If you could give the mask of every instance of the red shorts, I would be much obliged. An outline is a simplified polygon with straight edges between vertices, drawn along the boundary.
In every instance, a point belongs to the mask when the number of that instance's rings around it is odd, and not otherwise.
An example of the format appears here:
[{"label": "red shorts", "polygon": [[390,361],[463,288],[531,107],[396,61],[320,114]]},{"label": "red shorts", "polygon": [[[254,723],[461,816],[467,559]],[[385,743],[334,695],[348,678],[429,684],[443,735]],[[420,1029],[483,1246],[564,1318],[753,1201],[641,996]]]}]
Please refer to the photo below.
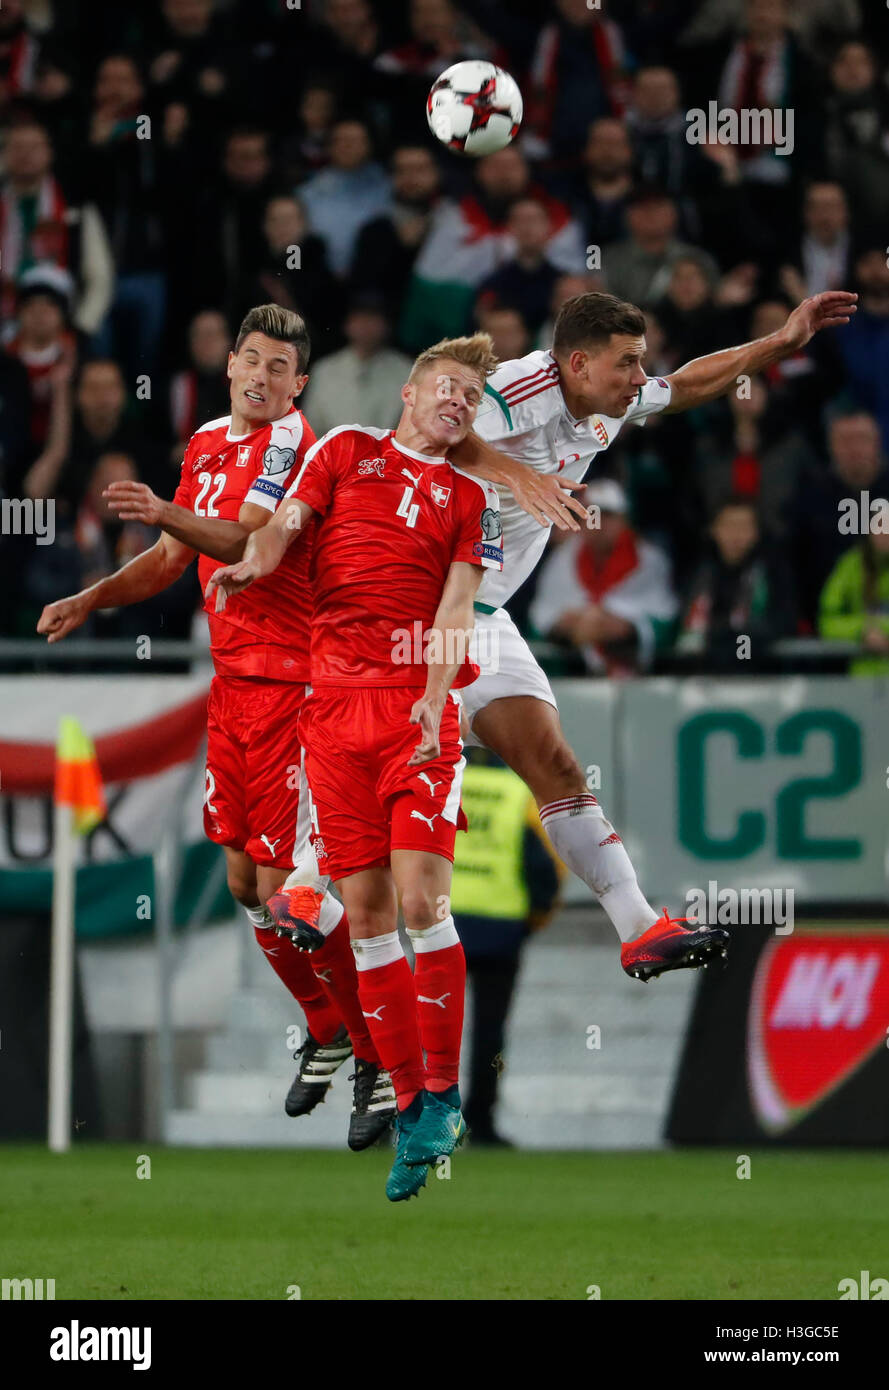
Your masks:
[{"label": "red shorts", "polygon": [[305,684],[216,676],[212,681],[208,705],[208,736],[204,822],[205,833],[212,841],[245,852],[255,864],[290,869],[307,841],[310,825],[307,797],[300,806],[300,784],[303,779],[297,721],[306,698]]},{"label": "red shorts", "polygon": [[411,768],[406,763],[420,741],[419,725],[408,723],[411,708],[424,692],[416,687],[340,688],[316,690],[306,702],[298,723],[311,799],[313,842],[320,872],[336,880],[367,868],[386,866],[393,848],[433,852],[453,862],[456,829],[467,826],[459,803],[464,761],[460,736],[459,703],[452,697],[445,703],[439,737],[441,754],[433,760]]}]

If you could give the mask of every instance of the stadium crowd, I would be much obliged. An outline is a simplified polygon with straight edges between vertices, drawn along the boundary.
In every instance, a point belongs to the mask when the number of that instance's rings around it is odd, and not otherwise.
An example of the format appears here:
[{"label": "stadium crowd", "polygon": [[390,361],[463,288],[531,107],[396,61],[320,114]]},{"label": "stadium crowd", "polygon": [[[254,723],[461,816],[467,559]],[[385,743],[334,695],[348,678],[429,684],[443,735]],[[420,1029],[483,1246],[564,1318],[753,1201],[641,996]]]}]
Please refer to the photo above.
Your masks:
[{"label": "stadium crowd", "polygon": [[[727,673],[770,668],[774,639],[815,634],[859,649],[851,670],[889,670],[889,536],[843,532],[837,517],[842,498],[889,497],[889,84],[889,20],[863,0],[603,0],[599,10],[577,0],[320,0],[4,0],[0,14],[0,488],[5,498],[55,499],[55,544],[35,547],[27,536],[0,536],[3,635],[30,636],[42,605],[115,569],[154,540],[149,528],[117,522],[101,498],[109,480],[136,477],[172,497],[185,442],[198,423],[229,413],[225,361],[241,316],[252,304],[273,301],[303,313],[314,344],[309,385],[300,403],[318,435],[340,422],[394,426],[411,357],[438,338],[484,327],[503,360],[546,345],[560,304],[584,290],[607,289],[646,310],[649,375],[665,375],[690,358],[773,331],[804,296],[833,287],[860,293],[857,318],[715,404],[625,430],[588,494],[603,524],[567,538],[554,534],[548,559],[509,607],[524,631],[555,643],[581,669],[615,675],[676,668]],[[525,124],[514,146],[474,162],[445,152],[426,130],[425,95],[441,69],[464,57],[488,57],[516,75],[525,96]],[[189,574],[150,605],[93,616],[86,636],[189,635],[199,597]],[[770,144],[690,143],[687,111],[779,109],[793,119]],[[738,634],[752,638],[748,658],[738,661]]]}]

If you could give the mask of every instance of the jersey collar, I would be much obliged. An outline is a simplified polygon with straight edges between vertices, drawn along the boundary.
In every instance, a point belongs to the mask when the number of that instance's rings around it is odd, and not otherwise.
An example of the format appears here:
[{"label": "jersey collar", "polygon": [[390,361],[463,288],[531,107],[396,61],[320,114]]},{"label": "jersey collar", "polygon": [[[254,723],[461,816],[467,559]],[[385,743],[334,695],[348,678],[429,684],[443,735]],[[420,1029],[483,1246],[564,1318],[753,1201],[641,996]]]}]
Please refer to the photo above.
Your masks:
[{"label": "jersey collar", "polygon": [[390,440],[394,447],[406,456],[423,463],[433,465],[445,464],[449,461],[443,456],[432,456],[417,452],[408,448],[396,440],[394,430],[390,436]]}]

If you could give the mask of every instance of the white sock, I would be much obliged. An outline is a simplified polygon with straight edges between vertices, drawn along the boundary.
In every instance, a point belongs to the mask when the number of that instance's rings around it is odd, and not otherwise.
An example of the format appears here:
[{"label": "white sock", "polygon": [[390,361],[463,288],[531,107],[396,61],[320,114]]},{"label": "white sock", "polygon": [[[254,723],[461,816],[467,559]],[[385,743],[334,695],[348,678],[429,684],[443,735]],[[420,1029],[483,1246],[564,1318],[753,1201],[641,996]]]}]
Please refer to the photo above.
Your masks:
[{"label": "white sock", "polygon": [[460,944],[460,939],[455,926],[453,916],[449,916],[425,929],[407,929],[407,934],[411,941],[415,954],[419,954],[441,950]]},{"label": "white sock", "polygon": [[389,964],[403,957],[404,953],[397,929],[390,933],[368,938],[350,940],[356,963],[356,967],[359,972],[369,970]]},{"label": "white sock", "polygon": [[305,854],[300,860],[286,880],[283,886],[289,888],[300,886],[307,886],[320,893],[326,892],[330,881],[329,876],[320,875],[314,851],[310,843]]},{"label": "white sock", "polygon": [[558,855],[569,868],[588,885],[610,918],[622,942],[630,941],[643,934],[661,916],[648,903],[639,887],[632,864],[622,843],[594,797],[589,792],[548,804],[540,810],[541,822]]},{"label": "white sock", "polygon": [[249,908],[244,909],[248,919],[255,928],[269,927],[274,925],[271,915],[266,907],[263,905],[255,909]]}]

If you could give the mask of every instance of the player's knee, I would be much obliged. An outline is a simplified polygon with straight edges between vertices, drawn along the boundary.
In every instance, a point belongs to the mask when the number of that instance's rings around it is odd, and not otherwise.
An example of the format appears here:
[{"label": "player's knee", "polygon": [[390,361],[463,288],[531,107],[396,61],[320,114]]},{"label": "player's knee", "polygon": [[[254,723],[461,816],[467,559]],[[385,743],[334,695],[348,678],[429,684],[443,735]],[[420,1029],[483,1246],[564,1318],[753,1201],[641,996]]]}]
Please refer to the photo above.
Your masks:
[{"label": "player's knee", "polygon": [[416,884],[406,887],[402,893],[401,907],[406,928],[410,930],[424,930],[438,920],[437,915],[440,900],[433,890],[435,885]]},{"label": "player's knee", "polygon": [[559,729],[549,735],[542,744],[536,744],[534,766],[528,782],[534,792],[545,800],[549,800],[556,796],[578,795],[586,790],[585,779],[581,768],[572,750]]},{"label": "player's knee", "polygon": [[253,875],[239,865],[230,864],[227,868],[227,884],[232,897],[243,906],[252,908],[257,906],[258,901],[256,881]]}]

